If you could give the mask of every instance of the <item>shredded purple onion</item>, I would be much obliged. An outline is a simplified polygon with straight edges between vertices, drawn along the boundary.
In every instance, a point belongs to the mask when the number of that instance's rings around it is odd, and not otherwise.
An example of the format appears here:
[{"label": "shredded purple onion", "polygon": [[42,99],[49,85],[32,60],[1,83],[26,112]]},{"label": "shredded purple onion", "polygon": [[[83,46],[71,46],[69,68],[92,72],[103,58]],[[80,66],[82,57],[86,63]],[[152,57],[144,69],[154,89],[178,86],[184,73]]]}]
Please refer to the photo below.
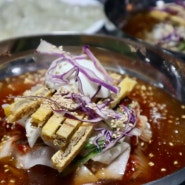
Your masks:
[{"label": "shredded purple onion", "polygon": [[[99,133],[96,138],[95,138],[93,142],[96,147],[100,148],[99,142],[103,140],[104,142],[103,151],[105,151],[111,148],[117,144],[120,140],[126,136],[128,136],[135,127],[136,125],[136,114],[134,110],[122,105],[121,107],[123,108],[123,112],[126,113],[128,118],[126,122],[122,124],[125,124],[125,128],[124,131],[115,131],[109,130],[105,128],[96,128],[96,131],[99,131]],[[132,126],[129,125],[131,124]]]},{"label": "shredded purple onion", "polygon": [[93,62],[96,67],[96,69],[98,69],[103,75],[104,73],[104,75],[112,85],[113,83],[113,81],[107,73],[106,71],[101,65],[98,60],[90,50],[88,46],[87,45],[83,47],[84,51],[89,57]]},{"label": "shredded purple onion", "polygon": [[90,69],[80,65],[70,58],[66,58],[67,61],[73,65],[78,67],[80,72],[82,72],[89,80],[102,86],[103,86],[116,94],[119,92],[119,88],[114,86],[113,85],[106,82],[101,79]]},{"label": "shredded purple onion", "polygon": [[174,10],[168,7],[166,7],[162,9],[162,11],[166,12],[172,15],[177,15],[178,13],[178,11],[176,10]]},{"label": "shredded purple onion", "polygon": [[[76,60],[78,60],[84,58],[84,56],[80,56],[72,57],[64,54],[55,60],[54,60],[52,65],[48,70],[46,74],[47,77],[49,77],[49,80],[54,83],[66,84],[74,73],[76,70],[75,76],[72,77],[76,79],[77,79],[77,76],[79,76],[79,72],[80,72],[86,76],[90,81],[104,87],[113,92],[117,94],[119,92],[119,88],[113,85],[112,79],[109,76],[106,72],[101,66],[98,61],[95,57],[90,51],[89,49],[85,47],[86,48],[85,50],[88,54],[90,58],[94,64],[98,71],[99,71],[106,77],[104,78],[108,80],[108,82],[106,82],[99,78],[94,72],[94,71],[88,68],[86,68],[77,63]],[[61,63],[65,61],[66,63],[66,61],[70,63],[73,67],[73,69],[71,69],[64,74],[57,75],[53,75],[52,73],[55,68]],[[80,83],[80,78],[78,78],[79,85],[81,85],[79,88],[82,92],[82,83]],[[96,92],[95,96],[97,94]]]},{"label": "shredded purple onion", "polygon": [[185,4],[183,0],[175,0],[175,3],[183,7],[184,8],[185,8]]},{"label": "shredded purple onion", "polygon": [[178,33],[176,28],[174,28],[172,32],[167,35],[166,35],[160,39],[158,43],[156,44],[161,45],[165,43],[172,42],[173,41],[178,42],[182,40],[184,40],[182,36],[179,34]]}]

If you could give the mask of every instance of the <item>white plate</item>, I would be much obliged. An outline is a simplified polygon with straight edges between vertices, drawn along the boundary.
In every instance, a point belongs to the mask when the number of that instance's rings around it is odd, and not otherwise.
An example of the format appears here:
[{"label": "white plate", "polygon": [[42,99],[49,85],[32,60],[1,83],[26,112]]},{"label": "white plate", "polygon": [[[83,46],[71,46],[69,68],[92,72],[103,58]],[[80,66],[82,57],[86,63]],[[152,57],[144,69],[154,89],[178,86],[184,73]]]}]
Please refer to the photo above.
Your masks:
[{"label": "white plate", "polygon": [[66,32],[79,33],[93,33],[100,29],[104,23],[105,17],[103,11],[103,5],[95,0],[85,0],[81,1],[73,0],[54,0],[50,1],[40,0],[37,1],[33,0],[0,0],[0,26],[1,24],[0,33],[0,40],[20,36],[40,34],[51,33],[62,33]]}]

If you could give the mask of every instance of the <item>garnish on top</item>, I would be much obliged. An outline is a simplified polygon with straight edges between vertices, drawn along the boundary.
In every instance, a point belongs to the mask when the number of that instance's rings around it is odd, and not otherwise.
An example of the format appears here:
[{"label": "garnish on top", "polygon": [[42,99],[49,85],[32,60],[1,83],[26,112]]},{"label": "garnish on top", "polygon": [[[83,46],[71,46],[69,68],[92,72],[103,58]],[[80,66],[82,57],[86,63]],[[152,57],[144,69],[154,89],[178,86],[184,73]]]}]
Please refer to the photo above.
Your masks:
[{"label": "garnish on top", "polygon": [[[13,103],[4,106],[4,111],[7,117],[8,122],[17,124],[20,123],[25,127],[29,145],[34,149],[38,138],[42,139],[44,144],[54,149],[51,157],[52,167],[57,169],[59,172],[63,172],[67,167],[74,164],[75,157],[80,156],[80,162],[75,163],[79,167],[85,164],[90,160],[106,164],[103,172],[110,173],[111,167],[117,164],[117,159],[124,154],[124,160],[128,161],[130,150],[129,138],[133,136],[139,137],[148,142],[151,137],[151,131],[146,117],[140,114],[140,107],[137,102],[131,101],[127,106],[120,103],[122,99],[126,97],[134,88],[137,82],[132,78],[109,72],[107,72],[99,61],[90,50],[88,46],[83,46],[81,55],[74,55],[64,51],[61,47],[57,47],[45,41],[41,40],[40,44],[36,51],[36,60],[49,60],[51,64],[45,75],[45,83],[39,84],[24,92],[22,96],[15,97]],[[124,174],[125,167],[121,167],[121,172],[114,172],[119,174],[118,179]],[[116,155],[109,154],[116,150]]]}]

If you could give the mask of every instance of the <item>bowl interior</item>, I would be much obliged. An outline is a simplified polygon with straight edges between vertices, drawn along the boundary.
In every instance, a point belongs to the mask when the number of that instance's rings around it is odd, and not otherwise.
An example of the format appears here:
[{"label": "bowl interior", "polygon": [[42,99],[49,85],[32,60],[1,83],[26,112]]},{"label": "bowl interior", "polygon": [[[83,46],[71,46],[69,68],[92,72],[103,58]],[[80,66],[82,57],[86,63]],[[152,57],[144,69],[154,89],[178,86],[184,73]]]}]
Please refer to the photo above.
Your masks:
[{"label": "bowl interior", "polygon": [[[38,45],[41,38],[56,45],[63,45],[64,49],[74,52],[80,52],[83,45],[89,45],[94,53],[101,60],[102,58],[103,65],[108,69],[124,74],[128,74],[148,82],[160,88],[162,88],[174,97],[184,103],[185,101],[185,63],[168,53],[154,47],[141,43],[125,39],[96,35],[40,35],[32,37],[24,37],[5,41],[0,43],[0,50],[1,54],[0,63],[0,79],[3,79],[9,76],[19,75],[26,72],[34,71],[39,69],[48,67],[49,63],[43,63],[35,62],[33,54],[34,50]],[[180,184],[185,178],[183,174],[185,169],[181,169],[183,170],[173,174],[172,176],[166,177],[158,181],[150,183],[148,184],[160,184],[163,182],[169,184],[174,178],[175,180],[173,184]],[[11,53],[7,56],[7,51]]]}]

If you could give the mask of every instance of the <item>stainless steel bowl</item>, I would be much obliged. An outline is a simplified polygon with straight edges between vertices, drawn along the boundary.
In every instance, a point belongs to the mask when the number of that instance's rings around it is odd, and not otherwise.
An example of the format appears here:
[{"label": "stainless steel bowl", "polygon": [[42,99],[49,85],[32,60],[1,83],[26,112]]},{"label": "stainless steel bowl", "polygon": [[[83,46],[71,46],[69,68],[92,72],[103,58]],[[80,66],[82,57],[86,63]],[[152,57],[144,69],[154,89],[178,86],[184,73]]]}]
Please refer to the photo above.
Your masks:
[{"label": "stainless steel bowl", "polygon": [[[106,16],[109,21],[114,27],[114,29],[108,24],[105,25],[105,30],[109,33],[115,36],[129,38],[133,40],[138,40],[141,42],[148,42],[136,37],[132,36],[129,31],[125,31],[124,27],[128,21],[129,20],[134,16],[138,14],[140,14],[144,12],[150,11],[151,8],[156,6],[157,1],[161,1],[159,0],[127,0],[106,0],[104,3],[104,12]],[[180,51],[178,51],[168,48],[161,48],[167,50],[182,59],[185,60],[185,53]],[[174,3],[174,1],[172,0],[161,0],[165,3]],[[139,27],[136,26],[136,31],[140,32],[139,31]],[[110,26],[112,30],[108,30]],[[134,28],[134,24],[132,27]]]},{"label": "stainless steel bowl", "polygon": [[[145,44],[128,39],[111,37],[110,36],[94,35],[39,35],[37,36],[23,37],[4,41],[0,43],[0,79],[3,79],[9,76],[19,75],[29,71],[34,71],[43,68],[45,68],[50,64],[46,63],[38,63],[33,60],[33,51],[38,45],[41,39],[47,40],[47,41],[57,45],[62,45],[70,50],[80,50],[82,45],[89,45],[99,51],[104,57],[103,65],[107,68],[120,73],[123,74],[127,73],[150,83],[161,88],[162,88],[174,97],[185,103],[185,63],[175,57],[167,52],[161,50],[146,44]],[[180,170],[163,178],[146,184],[147,185],[177,185],[185,181],[185,168]]]}]

